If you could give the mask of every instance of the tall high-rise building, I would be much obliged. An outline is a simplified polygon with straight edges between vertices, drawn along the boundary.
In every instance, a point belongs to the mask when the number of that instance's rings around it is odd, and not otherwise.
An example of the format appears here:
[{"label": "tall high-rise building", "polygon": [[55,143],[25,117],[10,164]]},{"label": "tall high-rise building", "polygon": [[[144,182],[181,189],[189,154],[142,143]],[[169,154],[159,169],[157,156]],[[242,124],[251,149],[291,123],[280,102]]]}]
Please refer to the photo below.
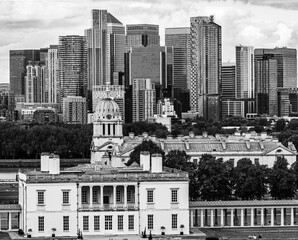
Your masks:
[{"label": "tall high-rise building", "polygon": [[126,25],[126,35],[127,33],[126,39],[126,43],[127,47],[145,47],[160,46],[159,26],[158,25],[146,24],[130,24]]},{"label": "tall high-rise building", "polygon": [[250,46],[243,46],[239,45],[241,46],[236,46],[236,98],[239,99],[253,99],[255,96],[255,91],[254,70],[254,48]]},{"label": "tall high-rise building", "polygon": [[223,63],[222,66],[222,79],[221,92],[222,100],[226,100],[228,99],[232,100],[235,99],[236,95],[235,85],[236,79],[236,70],[235,63]]},{"label": "tall high-rise building", "polygon": [[68,96],[64,98],[63,99],[63,121],[68,124],[86,124],[87,122],[87,117],[86,102],[86,98],[79,96]]},{"label": "tall high-rise building", "polygon": [[46,90],[47,94],[47,98],[46,102],[51,103],[60,103],[60,89],[59,72],[59,68],[58,49],[58,45],[50,45],[46,59],[46,64],[47,74],[46,79],[47,77],[47,85]]},{"label": "tall high-rise building", "polygon": [[15,95],[18,99],[22,95],[24,99],[25,93],[25,76],[27,71],[26,69],[26,65],[27,67],[29,61],[39,61],[40,59],[40,50],[35,49],[33,50],[10,50],[10,86],[11,90]]},{"label": "tall high-rise building", "polygon": [[44,102],[45,96],[45,85],[46,87],[45,80],[45,65],[41,64],[39,61],[35,62],[32,62],[30,60],[26,68],[27,72],[25,78],[25,98],[27,103],[39,103]]},{"label": "tall high-rise building", "polygon": [[215,23],[213,16],[208,17],[190,17],[190,35],[191,41],[190,50],[191,72],[190,100],[191,110],[208,119],[219,120],[221,115],[220,104],[221,69],[222,59],[222,47],[221,26]]},{"label": "tall high-rise building", "polygon": [[66,36],[60,36],[59,39],[58,53],[59,57],[59,72],[61,99],[62,104],[62,99],[68,96],[79,96],[86,97],[87,77],[87,54],[86,41],[84,36],[72,35]]},{"label": "tall high-rise building", "polygon": [[297,86],[297,50],[295,49],[283,47],[284,48],[264,49],[255,49],[254,54],[255,56],[255,60],[263,59],[265,55],[268,58],[276,59],[277,61],[277,87],[282,88],[296,88]]},{"label": "tall high-rise building", "polygon": [[125,67],[130,71],[126,74],[129,74],[129,85],[132,85],[133,79],[138,78],[149,78],[155,85],[156,91],[156,95],[157,99],[165,97],[172,97],[173,71],[173,47],[169,47],[145,47],[131,48],[129,55],[129,67]]},{"label": "tall high-rise building", "polygon": [[182,104],[182,111],[187,112],[190,108],[189,98],[190,80],[190,27],[183,27],[179,28],[165,28],[165,46],[173,46],[173,85],[174,97],[179,100]]},{"label": "tall high-rise building", "polygon": [[255,85],[256,107],[256,112],[261,115],[262,114],[270,115],[271,116],[278,115],[277,92],[277,60],[265,57],[263,59],[259,59],[255,61]]},{"label": "tall high-rise building", "polygon": [[85,30],[85,34],[87,42],[88,81],[87,90],[87,100],[88,110],[91,111],[97,106],[92,106],[92,90],[94,86],[106,85],[106,83],[118,85],[121,82],[124,75],[124,55],[126,38],[125,37],[125,28],[121,22],[106,10],[93,9],[92,12],[92,28]]},{"label": "tall high-rise building", "polygon": [[155,88],[154,83],[152,83],[151,79],[143,78],[134,78],[133,80],[132,89],[133,94],[132,92],[133,105],[132,103],[133,115],[132,119],[134,123],[135,122],[144,121],[153,116],[156,111],[156,105]]}]

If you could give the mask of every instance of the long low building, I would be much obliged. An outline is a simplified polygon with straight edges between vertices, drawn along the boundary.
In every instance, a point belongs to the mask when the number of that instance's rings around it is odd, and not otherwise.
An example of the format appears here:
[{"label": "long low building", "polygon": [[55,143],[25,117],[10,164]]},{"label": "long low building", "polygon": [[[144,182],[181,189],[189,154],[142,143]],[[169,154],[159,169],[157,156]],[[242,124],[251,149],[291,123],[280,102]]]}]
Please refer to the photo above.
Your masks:
[{"label": "long low building", "polygon": [[30,228],[32,237],[42,237],[51,236],[53,228],[56,236],[76,236],[79,231],[84,235],[141,235],[142,231],[150,231],[154,234],[161,234],[162,230],[169,234],[180,235],[182,224],[184,233],[189,235],[189,180],[188,173],[174,169],[163,168],[161,155],[157,154],[150,157],[149,153],[142,153],[141,158],[141,167],[137,164],[124,168],[118,169],[99,163],[80,165],[61,172],[59,166],[59,156],[52,154],[43,154],[41,158],[41,171],[19,172],[19,203],[21,207],[20,228],[28,233]]}]

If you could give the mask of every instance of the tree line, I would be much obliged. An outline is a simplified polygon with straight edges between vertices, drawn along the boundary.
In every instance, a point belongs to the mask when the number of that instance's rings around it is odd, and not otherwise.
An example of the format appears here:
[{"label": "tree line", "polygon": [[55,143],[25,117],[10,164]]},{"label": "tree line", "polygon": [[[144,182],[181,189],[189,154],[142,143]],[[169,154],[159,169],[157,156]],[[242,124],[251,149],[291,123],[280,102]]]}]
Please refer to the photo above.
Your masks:
[{"label": "tree line", "polygon": [[223,200],[260,200],[265,198],[276,199],[291,199],[295,197],[298,185],[298,162],[289,167],[287,160],[283,157],[278,158],[274,164],[273,168],[268,168],[267,165],[253,164],[249,158],[244,158],[238,161],[236,167],[232,161],[225,161],[221,158],[216,158],[210,154],[206,154],[201,157],[199,163],[195,164],[189,161],[190,157],[183,151],[173,150],[165,154],[161,148],[151,141],[143,141],[130,155],[130,159],[127,163],[128,166],[134,162],[140,163],[140,152],[149,150],[150,154],[157,153],[161,153],[163,157],[164,166],[179,169],[189,173],[189,192],[191,200],[206,200],[210,201]]}]

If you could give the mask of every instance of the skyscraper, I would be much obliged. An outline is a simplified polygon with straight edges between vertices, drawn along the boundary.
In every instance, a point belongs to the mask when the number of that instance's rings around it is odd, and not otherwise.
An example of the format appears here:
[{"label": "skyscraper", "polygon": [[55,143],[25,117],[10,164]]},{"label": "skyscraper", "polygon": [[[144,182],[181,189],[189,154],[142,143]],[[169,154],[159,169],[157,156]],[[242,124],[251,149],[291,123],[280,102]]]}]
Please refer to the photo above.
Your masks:
[{"label": "skyscraper", "polygon": [[28,65],[28,61],[39,61],[40,59],[40,50],[35,49],[33,50],[10,50],[10,87],[16,97],[23,96],[23,100],[25,96],[25,84],[26,66]]},{"label": "skyscraper", "polygon": [[214,22],[213,16],[208,17],[190,17],[190,36],[191,40],[190,50],[191,72],[190,100],[191,110],[208,119],[216,120],[220,119],[220,96],[221,74],[222,52],[221,27]]},{"label": "skyscraper", "polygon": [[60,89],[59,72],[59,68],[58,49],[58,45],[51,45],[49,49],[48,50],[47,59],[46,57],[47,79],[47,102],[50,103],[60,103]]},{"label": "skyscraper", "polygon": [[155,85],[156,91],[156,95],[157,99],[165,97],[172,97],[173,67],[173,47],[143,47],[131,48],[129,55],[129,67],[125,68],[129,70],[129,85],[132,85],[133,79],[138,78],[149,78]]},{"label": "skyscraper", "polygon": [[221,91],[222,96],[222,100],[226,100],[228,99],[232,100],[235,99],[236,95],[235,85],[236,79],[235,67],[235,63],[223,63],[222,66],[222,84],[221,88],[222,92]]},{"label": "skyscraper", "polygon": [[236,98],[239,99],[253,99],[255,96],[255,91],[254,70],[254,48],[250,46],[243,46],[239,45],[241,46],[236,46]]},{"label": "skyscraper", "polygon": [[86,97],[87,77],[87,53],[85,37],[76,35],[69,35],[67,36],[60,36],[59,39],[58,53],[59,57],[59,76],[60,80],[61,102],[62,104],[62,99],[68,96],[79,96]]},{"label": "skyscraper", "polygon": [[155,88],[154,83],[152,83],[151,79],[141,78],[134,78],[133,80],[132,89],[133,95],[132,93],[133,103],[132,107],[133,109],[133,122],[144,121],[153,116],[156,111],[156,103]]},{"label": "skyscraper", "polygon": [[259,59],[255,61],[255,82],[256,90],[255,88],[256,96],[256,112],[261,115],[262,114],[270,115],[271,116],[278,115],[277,98],[277,59],[266,58],[265,55],[263,59]]},{"label": "skyscraper", "polygon": [[106,10],[93,9],[92,12],[92,28],[85,30],[85,35],[87,40],[88,82],[88,94],[87,100],[88,110],[91,111],[97,106],[92,106],[92,90],[94,86],[106,85],[106,83],[118,85],[124,75],[124,62],[125,40],[125,29],[122,23]]},{"label": "skyscraper", "polygon": [[297,51],[298,50],[284,47],[283,48],[265,49],[255,49],[254,53],[255,55],[255,60],[262,59],[265,55],[268,58],[276,59],[277,61],[277,87],[290,88],[296,88],[297,86]]},{"label": "skyscraper", "polygon": [[128,24],[126,27],[126,35],[127,33],[126,39],[126,43],[127,47],[145,47],[160,46],[159,26],[158,25],[146,24]]},{"label": "skyscraper", "polygon": [[190,80],[190,28],[189,27],[179,28],[165,28],[165,46],[173,46],[173,85],[174,97],[179,100],[182,104],[182,111],[187,112],[190,108],[189,98]]},{"label": "skyscraper", "polygon": [[40,65],[40,61],[34,62],[29,61],[28,65],[26,67],[27,72],[25,78],[25,98],[27,103],[39,103],[44,102],[45,96],[45,65],[41,64]]}]

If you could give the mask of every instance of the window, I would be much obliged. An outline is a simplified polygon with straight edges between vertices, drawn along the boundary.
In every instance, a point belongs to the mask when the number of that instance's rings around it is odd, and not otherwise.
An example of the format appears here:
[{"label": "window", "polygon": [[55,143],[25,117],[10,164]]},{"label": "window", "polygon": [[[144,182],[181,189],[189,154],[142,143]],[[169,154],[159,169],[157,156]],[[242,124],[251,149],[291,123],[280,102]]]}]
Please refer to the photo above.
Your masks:
[{"label": "window", "polygon": [[173,203],[177,203],[178,201],[178,190],[176,189],[172,189],[171,192],[171,202]]},{"label": "window", "polygon": [[63,231],[69,231],[69,216],[63,216]]},{"label": "window", "polygon": [[193,163],[197,165],[198,163],[198,159],[193,159]]},{"label": "window", "polygon": [[98,201],[97,194],[97,190],[93,189],[93,196],[92,194],[93,198],[93,203],[97,203]]},{"label": "window", "polygon": [[95,231],[99,231],[100,229],[100,216],[94,216],[94,229]]},{"label": "window", "polygon": [[38,219],[38,230],[39,232],[43,232],[44,230],[44,216],[39,216]]},{"label": "window", "polygon": [[152,215],[148,215],[147,218],[147,228],[149,229],[153,229],[153,225],[154,227],[153,222],[153,215],[151,214]]},{"label": "window", "polygon": [[132,202],[132,194],[131,190],[128,190],[127,193],[127,202]]},{"label": "window", "polygon": [[176,214],[172,214],[172,229],[177,229],[177,224],[178,226],[177,221],[178,215]]},{"label": "window", "polygon": [[134,215],[129,215],[128,218],[128,229],[130,230],[134,230]]},{"label": "window", "polygon": [[105,230],[112,230],[112,215],[108,215],[106,216],[105,217]]},{"label": "window", "polygon": [[154,201],[153,190],[147,190],[147,203],[153,203]]},{"label": "window", "polygon": [[63,204],[69,204],[69,191],[64,191],[62,192],[63,198]]},{"label": "window", "polygon": [[83,216],[83,230],[85,231],[89,231],[89,216]]},{"label": "window", "polygon": [[254,160],[254,164],[257,164],[255,165],[259,164],[259,158],[255,158]]},{"label": "window", "polygon": [[123,215],[118,215],[118,230],[123,230]]},{"label": "window", "polygon": [[87,191],[86,190],[82,190],[82,203],[87,203]]},{"label": "window", "polygon": [[121,192],[118,188],[116,191],[116,202],[119,203],[121,202]]},{"label": "window", "polygon": [[38,205],[44,205],[44,191],[37,191]]}]

